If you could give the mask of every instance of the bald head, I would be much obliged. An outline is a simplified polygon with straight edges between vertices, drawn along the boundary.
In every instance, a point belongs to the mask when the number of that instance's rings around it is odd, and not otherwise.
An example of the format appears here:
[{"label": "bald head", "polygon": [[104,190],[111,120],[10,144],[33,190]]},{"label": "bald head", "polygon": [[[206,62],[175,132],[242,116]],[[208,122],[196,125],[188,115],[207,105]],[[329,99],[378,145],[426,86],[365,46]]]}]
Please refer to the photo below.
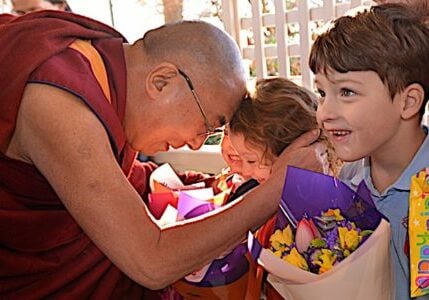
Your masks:
[{"label": "bald head", "polygon": [[224,81],[234,77],[240,81],[245,78],[243,65],[239,50],[235,42],[230,36],[220,29],[208,23],[200,21],[183,21],[178,23],[168,24],[153,30],[147,32],[143,38],[143,46],[145,54],[150,58],[150,63],[155,64],[164,61],[171,62],[192,75],[193,78],[199,78],[204,79],[210,76],[211,85],[217,81]]},{"label": "bald head", "polygon": [[[125,55],[127,63],[127,134],[135,149],[140,149],[147,154],[166,149],[169,145],[176,148],[186,144],[192,149],[198,149],[203,143],[207,134],[229,121],[246,93],[246,78],[239,49],[234,40],[224,31],[210,24],[200,21],[183,21],[178,23],[168,24],[147,32],[144,37],[129,47],[125,46]],[[162,112],[154,115],[153,111]]]}]

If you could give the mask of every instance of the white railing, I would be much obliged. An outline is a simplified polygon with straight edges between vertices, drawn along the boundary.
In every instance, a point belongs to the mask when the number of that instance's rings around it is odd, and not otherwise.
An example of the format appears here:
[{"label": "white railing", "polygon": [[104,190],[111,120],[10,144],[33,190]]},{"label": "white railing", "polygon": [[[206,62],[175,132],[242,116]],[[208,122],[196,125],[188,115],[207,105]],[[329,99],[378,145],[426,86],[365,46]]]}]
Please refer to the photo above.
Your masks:
[{"label": "white railing", "polygon": [[[257,79],[270,76],[267,70],[267,59],[277,60],[278,69],[276,75],[294,79],[308,88],[312,87],[313,78],[307,64],[308,58],[315,33],[313,29],[314,22],[321,24],[326,23],[335,18],[344,15],[349,9],[373,3],[367,0],[351,0],[340,4],[335,0],[324,0],[322,5],[318,7],[310,5],[316,1],[306,0],[297,0],[295,9],[286,10],[285,0],[273,0],[274,12],[262,13],[262,0],[250,0],[251,8],[251,17],[246,17],[239,14],[244,10],[239,7],[247,4],[240,0],[223,0],[222,5],[225,28],[237,42],[242,52],[243,58],[252,62],[254,66],[254,72]],[[264,32],[267,28],[274,28],[276,44],[266,44]],[[292,42],[288,30],[289,26],[294,26],[299,31],[293,34],[300,38]],[[299,66],[291,73],[291,58],[295,59],[299,58]],[[249,32],[253,37],[253,43],[249,44]]]},{"label": "white railing", "polygon": [[8,0],[0,0],[0,13],[10,13],[11,9],[10,1]]}]

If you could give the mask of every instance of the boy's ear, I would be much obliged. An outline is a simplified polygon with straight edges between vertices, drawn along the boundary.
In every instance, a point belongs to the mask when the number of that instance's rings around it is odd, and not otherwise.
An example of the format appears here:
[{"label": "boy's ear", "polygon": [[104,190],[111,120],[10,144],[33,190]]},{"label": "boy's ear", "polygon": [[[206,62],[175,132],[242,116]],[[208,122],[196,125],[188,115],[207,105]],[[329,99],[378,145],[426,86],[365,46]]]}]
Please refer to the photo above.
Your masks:
[{"label": "boy's ear", "polygon": [[178,74],[178,70],[176,66],[170,63],[161,63],[152,68],[149,73],[146,80],[146,90],[148,94],[151,98],[156,99],[160,96],[168,85],[172,83],[172,79],[174,79]]},{"label": "boy's ear", "polygon": [[403,95],[403,103],[401,115],[402,119],[409,119],[419,114],[419,112],[424,101],[425,93],[423,88],[420,84],[416,83],[411,83],[413,84],[408,85],[401,94]]}]

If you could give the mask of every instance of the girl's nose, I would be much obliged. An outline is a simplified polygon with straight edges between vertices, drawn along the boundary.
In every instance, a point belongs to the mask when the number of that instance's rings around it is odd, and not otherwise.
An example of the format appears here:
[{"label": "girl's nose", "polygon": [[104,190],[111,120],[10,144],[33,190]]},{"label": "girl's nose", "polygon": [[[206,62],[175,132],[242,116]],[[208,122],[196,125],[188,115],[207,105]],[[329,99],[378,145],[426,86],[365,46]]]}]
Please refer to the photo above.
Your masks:
[{"label": "girl's nose", "polygon": [[248,167],[245,163],[244,165],[243,163],[241,172],[243,177],[247,178],[251,178],[253,174],[253,168],[249,166]]}]

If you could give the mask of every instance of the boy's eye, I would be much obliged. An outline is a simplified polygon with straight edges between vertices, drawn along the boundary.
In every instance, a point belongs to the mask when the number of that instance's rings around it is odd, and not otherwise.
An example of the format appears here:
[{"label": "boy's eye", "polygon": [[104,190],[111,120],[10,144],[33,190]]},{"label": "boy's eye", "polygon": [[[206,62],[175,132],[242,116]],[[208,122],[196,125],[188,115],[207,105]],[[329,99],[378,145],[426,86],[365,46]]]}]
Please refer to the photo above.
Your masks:
[{"label": "boy's eye", "polygon": [[249,164],[255,164],[256,162],[257,161],[249,160],[246,162]]},{"label": "boy's eye", "polygon": [[341,89],[341,96],[345,97],[349,97],[357,95],[356,94],[355,92],[349,89],[345,88]]}]

